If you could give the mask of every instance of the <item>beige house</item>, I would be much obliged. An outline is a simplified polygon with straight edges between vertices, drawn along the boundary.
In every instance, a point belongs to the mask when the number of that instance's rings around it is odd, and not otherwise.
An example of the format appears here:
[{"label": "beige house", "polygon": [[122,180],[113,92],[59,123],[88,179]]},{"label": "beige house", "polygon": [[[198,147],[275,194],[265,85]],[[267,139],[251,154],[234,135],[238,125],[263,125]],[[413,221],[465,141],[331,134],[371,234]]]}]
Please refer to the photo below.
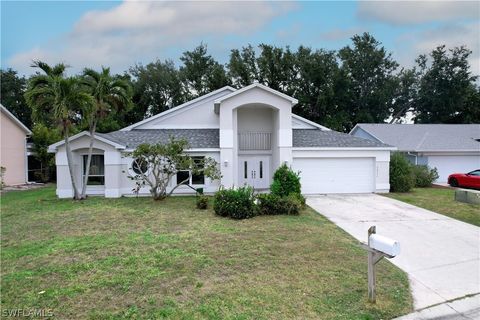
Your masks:
[{"label": "beige house", "polygon": [[6,185],[17,185],[27,183],[27,158],[26,143],[27,137],[31,134],[30,130],[2,105],[0,105],[1,110],[0,115],[1,143],[0,156],[1,160],[0,165],[6,169],[4,174],[3,183]]}]

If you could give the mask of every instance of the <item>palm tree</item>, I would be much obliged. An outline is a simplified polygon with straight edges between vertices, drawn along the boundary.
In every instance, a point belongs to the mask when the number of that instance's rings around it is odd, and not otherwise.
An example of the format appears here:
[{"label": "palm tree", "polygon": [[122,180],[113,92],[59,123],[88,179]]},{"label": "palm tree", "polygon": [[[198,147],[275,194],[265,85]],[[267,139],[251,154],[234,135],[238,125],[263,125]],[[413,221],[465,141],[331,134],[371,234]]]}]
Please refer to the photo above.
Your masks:
[{"label": "palm tree", "polygon": [[117,77],[110,76],[110,68],[102,67],[101,73],[88,68],[84,69],[82,82],[87,88],[94,99],[94,103],[86,116],[88,122],[90,137],[90,141],[89,150],[87,158],[86,168],[81,195],[83,199],[86,195],[86,189],[89,175],[95,134],[98,121],[106,117],[112,111],[117,111],[130,105],[131,99],[131,88],[128,82]]},{"label": "palm tree", "polygon": [[65,141],[67,159],[72,185],[74,192],[74,199],[80,199],[80,195],[75,178],[72,155],[69,138],[71,130],[75,123],[81,119],[83,111],[93,104],[93,99],[91,95],[82,90],[81,85],[77,77],[65,77],[65,70],[67,66],[61,63],[51,67],[46,63],[39,61],[35,61],[32,66],[42,70],[44,74],[37,73],[29,81],[28,87],[25,96],[28,105],[32,108],[34,118],[39,119],[49,119],[58,126]]}]

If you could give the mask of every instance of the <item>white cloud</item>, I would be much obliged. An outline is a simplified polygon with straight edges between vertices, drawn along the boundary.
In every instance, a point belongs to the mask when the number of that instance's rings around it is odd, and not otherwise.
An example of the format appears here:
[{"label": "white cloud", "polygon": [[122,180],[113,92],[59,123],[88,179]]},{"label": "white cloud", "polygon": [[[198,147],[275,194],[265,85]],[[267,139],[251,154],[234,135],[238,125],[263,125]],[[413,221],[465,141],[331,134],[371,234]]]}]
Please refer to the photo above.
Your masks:
[{"label": "white cloud", "polygon": [[395,25],[416,24],[428,22],[443,21],[452,21],[460,19],[479,19],[480,13],[480,2],[476,1],[361,1],[358,5],[358,15],[361,19],[379,21]]},{"label": "white cloud", "polygon": [[233,35],[247,36],[260,29],[273,19],[295,8],[292,3],[253,2],[176,2],[126,1],[111,9],[99,11],[91,11],[82,16],[71,31],[62,38],[60,47],[55,49],[47,45],[14,55],[9,61],[10,65],[23,73],[32,73],[30,66],[32,60],[41,59],[49,63],[65,62],[73,66],[73,71],[77,71],[85,66],[96,67],[103,65],[111,66],[114,71],[122,71],[139,61],[147,61],[160,57],[165,58],[162,53],[174,47],[189,49],[206,39],[219,41],[226,36]]},{"label": "white cloud", "polygon": [[472,73],[480,76],[480,22],[476,22],[460,24],[451,24],[419,32],[406,34],[397,40],[397,47],[395,51],[398,55],[399,62],[403,65],[412,66],[416,57],[421,54],[428,54],[439,45],[446,45],[447,49],[460,46],[465,46],[472,51],[469,60]]}]

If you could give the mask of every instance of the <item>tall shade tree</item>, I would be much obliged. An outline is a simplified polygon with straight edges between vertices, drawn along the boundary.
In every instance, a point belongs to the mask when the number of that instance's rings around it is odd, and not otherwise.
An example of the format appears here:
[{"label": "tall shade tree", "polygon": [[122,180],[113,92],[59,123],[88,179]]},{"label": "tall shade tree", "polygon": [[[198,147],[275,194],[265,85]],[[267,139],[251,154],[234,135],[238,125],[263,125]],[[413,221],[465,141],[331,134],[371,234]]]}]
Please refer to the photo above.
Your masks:
[{"label": "tall shade tree", "polygon": [[93,101],[92,96],[84,91],[78,78],[65,76],[66,65],[62,64],[58,64],[52,67],[45,63],[40,61],[35,61],[32,66],[40,69],[43,73],[38,73],[30,78],[25,96],[28,105],[32,108],[34,119],[45,119],[47,116],[51,122],[57,124],[64,139],[69,170],[72,186],[74,193],[74,199],[81,199],[75,178],[72,153],[69,139],[72,128],[81,120],[84,110],[92,109]]},{"label": "tall shade tree", "polygon": [[94,102],[85,114],[84,118],[88,123],[89,128],[90,140],[88,152],[84,179],[82,187],[81,197],[85,198],[89,175],[96,129],[98,122],[113,112],[129,107],[131,103],[131,88],[128,82],[117,77],[113,77],[110,73],[110,68],[103,67],[100,72],[88,68],[84,69],[82,80],[82,84],[87,87],[87,91],[93,98]]},{"label": "tall shade tree", "polygon": [[134,88],[134,102],[137,108],[136,112],[141,112],[142,114],[138,121],[142,120],[146,116],[152,116],[184,102],[184,94],[179,72],[175,67],[173,61],[169,60],[163,61],[157,60],[146,65],[139,64],[133,67],[128,70],[134,79],[133,90]]},{"label": "tall shade tree", "polygon": [[364,122],[369,123],[384,122],[390,115],[393,102],[393,93],[395,89],[396,79],[394,73],[398,66],[397,62],[393,60],[391,53],[387,53],[384,47],[373,36],[368,33],[364,33],[361,35],[356,35],[352,37],[353,47],[347,46],[341,49],[338,54],[341,60],[341,66],[347,79],[345,91],[346,89],[349,96],[349,110],[350,116],[348,122],[344,124],[345,130],[349,131],[356,123]]},{"label": "tall shade tree", "polygon": [[294,82],[297,76],[295,65],[295,56],[288,46],[285,48],[277,47],[265,44],[260,44],[259,47],[261,51],[257,59],[257,63],[260,77],[259,81],[273,89],[280,91],[289,95],[294,95],[295,91]]},{"label": "tall shade tree", "polygon": [[230,83],[223,65],[219,64],[212,56],[207,53],[207,46],[203,43],[191,51],[185,51],[180,59],[183,63],[180,69],[181,78],[184,84],[185,91],[190,99],[203,95],[227,85]]},{"label": "tall shade tree", "polygon": [[252,84],[255,80],[259,80],[259,73],[257,64],[257,60],[254,48],[249,44],[248,46],[244,47],[240,50],[236,49],[231,50],[230,59],[228,65],[228,76],[232,79],[232,83],[236,88],[240,88]]},{"label": "tall shade tree", "polygon": [[15,115],[23,124],[30,128],[32,127],[31,116],[31,110],[27,104],[24,97],[27,82],[25,78],[19,76],[15,70],[9,69],[5,70],[0,70],[1,91],[0,96],[0,101],[2,105]]},{"label": "tall shade tree", "polygon": [[316,50],[301,46],[296,53],[296,68],[298,71],[298,76],[294,81],[296,93],[295,96],[298,98],[299,102],[294,111],[300,115],[318,123],[320,123],[337,130],[342,130],[340,117],[342,116],[343,104],[338,104],[337,97],[336,86],[339,76],[339,68],[336,57],[336,53],[332,51]]},{"label": "tall shade tree", "polygon": [[415,122],[420,123],[468,123],[479,121],[478,116],[478,105],[474,106],[474,102],[478,93],[478,88],[475,82],[477,77],[472,75],[468,60],[472,52],[465,47],[458,47],[448,50],[442,45],[433,50],[430,54],[430,59],[425,55],[421,55],[416,61],[420,70],[421,75],[419,87],[418,96],[416,103],[416,113]]}]

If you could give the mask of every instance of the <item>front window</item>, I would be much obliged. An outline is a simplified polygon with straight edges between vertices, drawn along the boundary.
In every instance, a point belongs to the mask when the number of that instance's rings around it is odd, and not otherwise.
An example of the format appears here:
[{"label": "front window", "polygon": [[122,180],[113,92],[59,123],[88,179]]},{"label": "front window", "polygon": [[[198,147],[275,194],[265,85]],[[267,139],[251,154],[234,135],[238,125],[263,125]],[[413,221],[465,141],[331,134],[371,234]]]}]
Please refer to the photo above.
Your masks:
[{"label": "front window", "polygon": [[467,174],[469,175],[476,176],[480,176],[480,170],[477,170],[473,171]]},{"label": "front window", "polygon": [[[104,166],[104,155],[92,155],[91,159],[89,175],[87,185],[105,185]],[[83,177],[85,177],[87,164],[88,155],[83,155]]]},{"label": "front window", "polygon": [[177,180],[177,184],[189,184],[190,171],[186,170],[181,170],[183,171],[178,171],[177,174],[176,178]]},{"label": "front window", "polygon": [[192,185],[203,185],[205,182],[205,177],[203,172],[204,166],[204,157],[193,157],[194,164],[196,168],[202,170],[202,172],[198,174],[192,174]]},{"label": "front window", "polygon": [[[192,174],[190,177],[190,171],[188,170],[182,170],[177,172],[176,178],[177,184],[183,184],[200,185],[204,185],[205,183],[205,177],[203,173],[204,172],[197,174]],[[200,170],[204,168],[204,158],[206,158],[202,156],[200,157],[192,157],[193,161],[195,167]]]}]

